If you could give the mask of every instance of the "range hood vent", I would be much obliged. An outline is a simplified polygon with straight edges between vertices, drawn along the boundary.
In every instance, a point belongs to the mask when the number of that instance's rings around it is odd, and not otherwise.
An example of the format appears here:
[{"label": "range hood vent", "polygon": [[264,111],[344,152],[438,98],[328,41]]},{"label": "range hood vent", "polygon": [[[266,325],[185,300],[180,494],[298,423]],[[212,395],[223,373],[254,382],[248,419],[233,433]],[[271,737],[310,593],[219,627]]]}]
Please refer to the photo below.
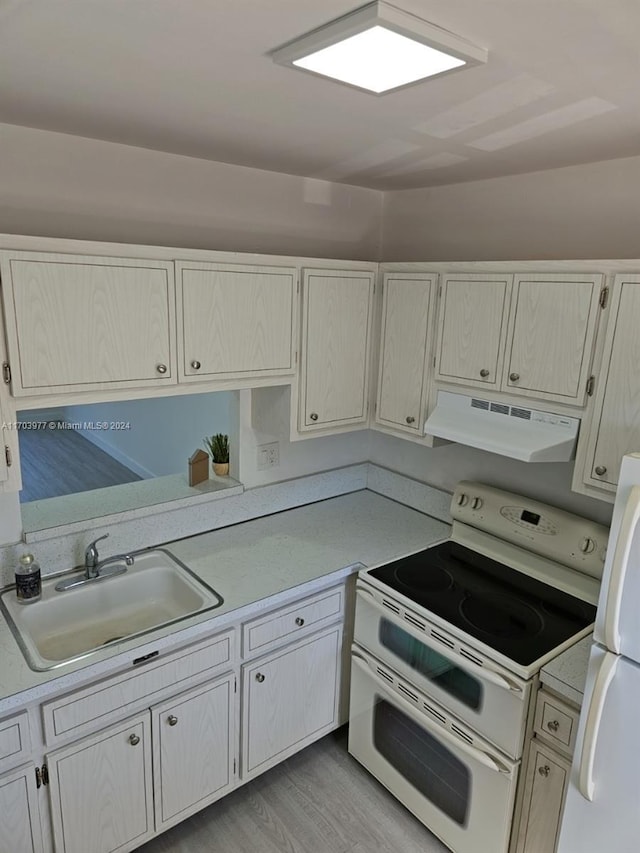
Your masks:
[{"label": "range hood vent", "polygon": [[573,459],[580,420],[562,415],[454,393],[438,391],[436,407],[425,423],[424,434],[528,462],[565,462]]}]

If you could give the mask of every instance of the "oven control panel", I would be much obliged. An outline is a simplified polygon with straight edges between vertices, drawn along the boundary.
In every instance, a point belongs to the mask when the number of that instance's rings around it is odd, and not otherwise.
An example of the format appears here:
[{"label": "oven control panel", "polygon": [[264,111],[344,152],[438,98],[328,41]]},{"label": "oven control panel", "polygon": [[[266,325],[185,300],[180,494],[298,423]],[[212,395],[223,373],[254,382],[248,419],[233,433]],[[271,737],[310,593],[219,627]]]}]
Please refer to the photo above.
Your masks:
[{"label": "oven control panel", "polygon": [[465,524],[597,578],[601,578],[609,532],[607,527],[539,501],[479,483],[468,481],[461,481],[454,492],[451,504],[452,520]]}]

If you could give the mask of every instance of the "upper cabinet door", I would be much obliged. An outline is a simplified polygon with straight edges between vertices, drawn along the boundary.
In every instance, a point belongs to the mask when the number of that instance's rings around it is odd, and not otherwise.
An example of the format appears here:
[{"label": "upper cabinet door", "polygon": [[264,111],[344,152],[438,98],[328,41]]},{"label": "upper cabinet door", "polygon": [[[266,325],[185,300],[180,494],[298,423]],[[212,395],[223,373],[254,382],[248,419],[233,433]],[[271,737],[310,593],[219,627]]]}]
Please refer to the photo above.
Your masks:
[{"label": "upper cabinet door", "polygon": [[534,397],[575,405],[583,405],[586,398],[586,386],[589,374],[603,279],[602,274],[541,274],[532,273],[515,275],[503,379],[503,389]]},{"label": "upper cabinet door", "polygon": [[293,373],[295,368],[295,350],[293,338],[296,301],[296,272],[295,268],[181,262],[176,264],[178,292],[179,376],[181,381],[254,377],[258,378]]},{"label": "upper cabinet door", "polygon": [[302,360],[299,427],[301,431],[331,427],[338,428],[367,422],[368,413],[368,372],[371,332],[374,273],[367,271],[309,269],[304,272],[303,295]]},{"label": "upper cabinet door", "polygon": [[174,363],[175,356],[174,283],[172,264],[145,260],[30,253],[4,253],[1,260],[3,300],[14,397],[75,391],[119,389],[134,386],[166,385],[176,383]]},{"label": "upper cabinet door", "polygon": [[585,469],[585,483],[614,491],[617,484],[623,454],[640,450],[640,275],[623,274],[615,276],[614,293],[605,342],[602,367],[598,380]]},{"label": "upper cabinet door", "polygon": [[438,328],[438,337],[435,378],[442,381],[497,389],[500,385],[502,361],[502,344],[506,327],[513,275],[461,273],[457,274],[446,274],[443,278]]},{"label": "upper cabinet door", "polygon": [[430,307],[437,278],[436,274],[394,273],[384,274],[381,340],[376,412],[376,422],[382,425],[403,430],[421,436],[425,413],[425,385],[426,363],[429,353]]}]

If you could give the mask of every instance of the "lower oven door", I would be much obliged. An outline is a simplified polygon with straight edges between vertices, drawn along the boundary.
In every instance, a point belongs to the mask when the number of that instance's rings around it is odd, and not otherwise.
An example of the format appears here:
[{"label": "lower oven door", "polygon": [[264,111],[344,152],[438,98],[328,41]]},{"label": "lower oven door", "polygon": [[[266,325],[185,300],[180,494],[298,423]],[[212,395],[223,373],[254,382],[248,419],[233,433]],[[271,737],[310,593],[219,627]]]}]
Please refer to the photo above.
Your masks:
[{"label": "lower oven door", "polygon": [[425,619],[359,582],[357,592],[354,640],[411,682],[512,757],[517,758],[521,756],[530,696],[531,684],[461,643],[454,637]]},{"label": "lower oven door", "polygon": [[518,765],[457,721],[362,650],[354,647],[352,657],[351,700],[349,726],[349,751],[401,802],[430,830],[456,853],[506,853],[508,848],[518,770]]}]

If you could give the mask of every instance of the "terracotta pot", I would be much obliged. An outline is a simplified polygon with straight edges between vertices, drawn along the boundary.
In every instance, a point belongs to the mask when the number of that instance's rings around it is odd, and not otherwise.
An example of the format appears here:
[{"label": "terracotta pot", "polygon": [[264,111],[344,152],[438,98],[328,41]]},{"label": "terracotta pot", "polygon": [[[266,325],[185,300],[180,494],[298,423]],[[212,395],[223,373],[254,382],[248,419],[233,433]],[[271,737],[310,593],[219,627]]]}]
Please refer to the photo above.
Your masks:
[{"label": "terracotta pot", "polygon": [[215,475],[220,476],[228,476],[229,472],[229,463],[219,463],[213,462],[213,468]]}]

